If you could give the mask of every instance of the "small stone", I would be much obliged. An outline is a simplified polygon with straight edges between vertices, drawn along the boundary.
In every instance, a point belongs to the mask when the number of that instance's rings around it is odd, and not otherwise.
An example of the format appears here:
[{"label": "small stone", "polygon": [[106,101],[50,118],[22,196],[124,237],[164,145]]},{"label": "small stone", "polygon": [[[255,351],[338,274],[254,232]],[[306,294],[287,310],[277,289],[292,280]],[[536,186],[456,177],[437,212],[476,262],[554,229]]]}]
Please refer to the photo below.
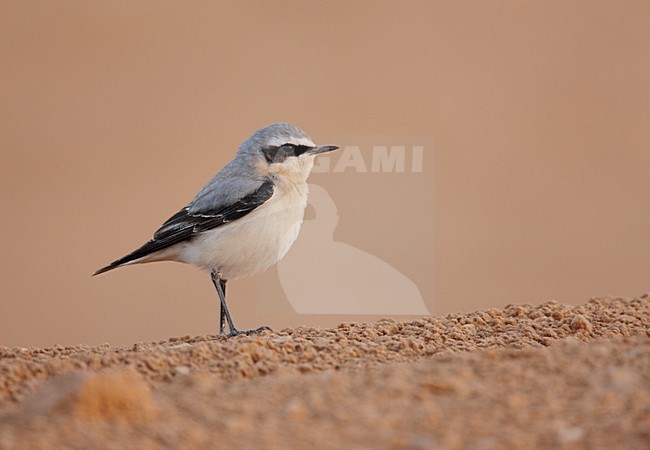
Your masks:
[{"label": "small stone", "polygon": [[187,366],[177,366],[172,369],[172,373],[175,375],[188,375],[190,372],[190,368]]},{"label": "small stone", "polygon": [[328,339],[324,338],[317,338],[313,340],[313,344],[316,349],[319,350],[324,349],[329,347],[331,343]]},{"label": "small stone", "polygon": [[584,330],[590,333],[593,331],[593,327],[591,323],[581,314],[577,314],[572,320],[570,325],[573,332],[576,332],[580,330]]}]

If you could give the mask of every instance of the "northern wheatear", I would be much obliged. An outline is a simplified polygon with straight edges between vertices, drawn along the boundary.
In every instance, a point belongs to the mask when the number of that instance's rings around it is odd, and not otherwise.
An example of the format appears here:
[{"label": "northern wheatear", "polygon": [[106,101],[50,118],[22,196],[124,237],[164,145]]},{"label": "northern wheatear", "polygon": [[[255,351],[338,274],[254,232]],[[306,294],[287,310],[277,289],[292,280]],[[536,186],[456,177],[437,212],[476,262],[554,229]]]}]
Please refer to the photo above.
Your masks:
[{"label": "northern wheatear", "polygon": [[276,123],[257,131],[241,145],[234,159],[225,166],[205,185],[191,202],[166,221],[146,244],[131,253],[96,271],[93,276],[126,265],[157,261],[176,261],[194,265],[209,271],[220,299],[220,333],[225,334],[225,320],[230,328],[229,336],[253,333],[269,328],[264,326],[253,330],[240,331],[235,328],[227,307],[225,293],[227,280],[258,274],[264,271],[283,257],[297,238],[307,202],[308,188],[306,182],[317,155],[337,149],[337,146],[316,146],[305,132],[288,123]]}]

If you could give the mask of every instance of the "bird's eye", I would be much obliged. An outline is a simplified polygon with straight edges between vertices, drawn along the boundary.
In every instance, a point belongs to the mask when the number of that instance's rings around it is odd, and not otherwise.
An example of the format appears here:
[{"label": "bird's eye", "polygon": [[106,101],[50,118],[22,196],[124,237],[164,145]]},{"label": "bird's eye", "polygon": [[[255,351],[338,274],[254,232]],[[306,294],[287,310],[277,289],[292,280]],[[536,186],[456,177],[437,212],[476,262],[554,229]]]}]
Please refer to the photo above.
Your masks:
[{"label": "bird's eye", "polygon": [[281,146],[280,149],[283,149],[283,152],[289,156],[299,156],[308,151],[311,147],[304,145],[299,145],[287,143]]},{"label": "bird's eye", "polygon": [[296,146],[293,144],[286,143],[286,144],[281,145],[278,150],[282,153],[287,156],[292,156],[296,155]]},{"label": "bird's eye", "polygon": [[262,150],[264,155],[266,159],[269,164],[276,163],[281,163],[285,161],[288,157],[292,156],[296,156],[296,147],[292,144],[284,144],[280,146],[271,146],[267,147]]},{"label": "bird's eye", "polygon": [[266,159],[269,164],[276,163],[280,163],[285,162],[286,158],[294,156],[297,157],[308,151],[311,147],[303,145],[298,145],[290,143],[286,143],[279,146],[271,146],[261,149]]}]

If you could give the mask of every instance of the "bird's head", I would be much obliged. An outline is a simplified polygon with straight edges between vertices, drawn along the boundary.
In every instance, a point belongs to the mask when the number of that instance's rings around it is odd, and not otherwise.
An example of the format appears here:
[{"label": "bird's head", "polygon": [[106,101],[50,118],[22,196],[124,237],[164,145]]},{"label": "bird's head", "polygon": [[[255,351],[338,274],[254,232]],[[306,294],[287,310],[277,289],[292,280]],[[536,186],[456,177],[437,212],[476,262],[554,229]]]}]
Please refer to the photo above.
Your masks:
[{"label": "bird's head", "polygon": [[309,135],[295,126],[287,123],[276,123],[257,131],[246,141],[241,146],[238,153],[250,161],[258,175],[263,176],[283,177],[298,182],[305,182],[313,166],[315,157],[320,154],[332,151],[339,147],[333,146],[319,146],[315,145]]}]

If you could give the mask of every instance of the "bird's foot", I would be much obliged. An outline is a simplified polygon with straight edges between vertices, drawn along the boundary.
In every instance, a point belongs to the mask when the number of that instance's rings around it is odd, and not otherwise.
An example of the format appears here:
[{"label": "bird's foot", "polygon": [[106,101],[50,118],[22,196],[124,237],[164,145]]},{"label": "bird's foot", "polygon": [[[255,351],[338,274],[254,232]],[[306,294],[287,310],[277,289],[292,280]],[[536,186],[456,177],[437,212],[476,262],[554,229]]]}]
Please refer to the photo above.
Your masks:
[{"label": "bird's foot", "polygon": [[267,326],[261,326],[261,327],[254,329],[246,330],[242,330],[232,329],[231,332],[226,335],[227,338],[243,335],[249,335],[258,333],[267,330],[271,331],[271,328]]}]

